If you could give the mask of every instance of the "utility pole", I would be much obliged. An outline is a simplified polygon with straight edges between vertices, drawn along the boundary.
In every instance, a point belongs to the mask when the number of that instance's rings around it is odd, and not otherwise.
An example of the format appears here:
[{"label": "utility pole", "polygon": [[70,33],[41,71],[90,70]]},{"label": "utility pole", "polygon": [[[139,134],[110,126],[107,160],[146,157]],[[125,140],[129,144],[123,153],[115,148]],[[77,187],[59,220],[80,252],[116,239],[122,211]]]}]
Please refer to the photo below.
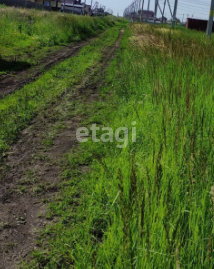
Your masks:
[{"label": "utility pole", "polygon": [[138,1],[136,0],[135,3],[135,15],[137,18],[138,5]]},{"label": "utility pole", "polygon": [[148,4],[147,11],[151,10],[150,9],[150,0],[148,0]]},{"label": "utility pole", "polygon": [[139,0],[136,0],[136,20],[138,17],[138,12],[139,4]]},{"label": "utility pole", "polygon": [[150,0],[148,0],[147,14],[147,21],[148,19],[150,7]]},{"label": "utility pole", "polygon": [[165,0],[164,3],[164,5],[162,17],[162,22],[163,24],[165,11],[166,5],[166,1],[168,0]]},{"label": "utility pole", "polygon": [[[172,28],[176,27],[175,26],[175,24],[177,12],[178,0],[175,0],[174,9],[172,21]],[[214,0],[213,1],[214,3]]]},{"label": "utility pole", "polygon": [[140,20],[142,23],[143,18],[143,14],[144,4],[145,0],[143,0],[142,3],[141,16]]},{"label": "utility pole", "polygon": [[84,5],[83,12],[84,16],[86,12],[86,0],[85,0]]},{"label": "utility pole", "polygon": [[211,0],[211,5],[210,10],[209,19],[207,27],[207,37],[208,35],[211,39],[212,30],[213,26],[213,22],[214,8],[214,0]]},{"label": "utility pole", "polygon": [[154,18],[154,23],[155,23],[157,16],[158,4],[159,4],[158,0],[155,0],[155,5]]},{"label": "utility pole", "polygon": [[141,8],[143,0],[139,0],[139,4],[138,11],[139,22],[141,22]]},{"label": "utility pole", "polygon": [[63,12],[65,12],[65,1],[67,0],[64,0]]},{"label": "utility pole", "polygon": [[138,0],[138,17],[139,15],[139,11],[141,7],[141,0]]}]

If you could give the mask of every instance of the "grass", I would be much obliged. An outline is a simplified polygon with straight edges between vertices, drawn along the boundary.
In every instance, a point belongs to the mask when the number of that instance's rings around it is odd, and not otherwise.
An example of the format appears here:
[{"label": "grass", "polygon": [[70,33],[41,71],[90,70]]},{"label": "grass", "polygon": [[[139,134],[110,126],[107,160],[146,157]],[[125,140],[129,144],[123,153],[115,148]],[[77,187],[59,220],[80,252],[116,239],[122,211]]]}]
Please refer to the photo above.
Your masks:
[{"label": "grass", "polygon": [[79,16],[55,12],[40,11],[38,10],[20,9],[0,6],[1,17],[0,18],[0,74],[23,69],[31,65],[35,65],[44,58],[45,55],[48,55],[57,50],[62,46],[72,42],[76,42],[96,35],[108,27],[112,26],[115,22],[114,17],[100,18],[94,18],[87,16]]},{"label": "grass", "polygon": [[[214,113],[213,104],[214,97],[213,84],[213,41],[206,40],[204,34],[184,29],[171,30],[160,26],[132,25],[125,33],[120,49],[106,74],[106,86],[99,89],[105,100],[93,105],[93,116],[84,125],[94,122],[116,129],[120,126],[127,126],[131,132],[133,120],[137,124],[137,142],[132,144],[130,135],[128,146],[120,150],[115,143],[94,143],[90,141],[85,144],[81,144],[80,149],[67,155],[60,195],[56,201],[50,204],[50,214],[59,218],[57,223],[46,228],[40,239],[41,249],[34,252],[33,262],[24,268],[138,268],[199,268],[212,268],[214,261],[213,251],[214,247],[214,229],[213,225],[214,211],[213,171],[214,167],[213,156]],[[86,174],[81,173],[81,166],[90,166],[90,172]]]},{"label": "grass", "polygon": [[74,90],[73,86],[81,82],[86,75],[90,68],[92,68],[99,63],[105,50],[114,43],[119,33],[120,26],[114,26],[117,28],[112,28],[86,46],[79,52],[77,57],[73,57],[57,65],[43,75],[35,82],[27,85],[25,87],[6,97],[0,101],[0,151],[1,157],[4,156],[4,153],[15,140],[20,131],[28,125],[30,121],[34,118],[36,114],[43,111],[60,97],[63,93]]}]

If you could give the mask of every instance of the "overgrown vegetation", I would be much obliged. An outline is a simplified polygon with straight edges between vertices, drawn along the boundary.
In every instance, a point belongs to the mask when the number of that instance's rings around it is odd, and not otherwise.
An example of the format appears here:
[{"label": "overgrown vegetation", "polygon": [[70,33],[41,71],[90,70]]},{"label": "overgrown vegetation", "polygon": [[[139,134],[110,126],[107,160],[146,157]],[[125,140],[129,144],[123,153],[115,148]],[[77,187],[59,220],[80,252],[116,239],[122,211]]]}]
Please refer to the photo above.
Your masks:
[{"label": "overgrown vegetation", "polygon": [[57,65],[43,75],[35,82],[27,85],[25,87],[6,97],[0,101],[0,157],[2,157],[9,146],[14,141],[21,130],[28,125],[30,121],[38,112],[42,113],[42,111],[59,98],[60,95],[68,90],[68,89],[72,91],[72,86],[81,82],[86,75],[89,69],[97,65],[102,58],[105,50],[114,43],[119,33],[120,26],[116,26],[110,29],[81,50],[77,57],[73,57]]},{"label": "overgrown vegetation", "polygon": [[[108,70],[105,88],[99,89],[106,98],[106,102],[97,103],[92,116],[88,123],[95,122],[115,128],[126,126],[130,131],[135,120],[137,129],[137,142],[132,144],[130,136],[128,146],[124,149],[118,149],[115,143],[87,143],[82,145],[80,151],[67,155],[67,167],[63,175],[62,193],[56,202],[50,205],[50,214],[60,217],[60,221],[44,231],[43,236],[45,250],[34,252],[34,262],[26,268],[141,268],[199,268],[213,268],[214,230],[213,224],[214,212],[213,171],[214,112],[213,105],[214,96],[213,81],[213,43],[204,39],[204,34],[185,30],[171,30],[159,27],[133,25],[125,34],[122,44],[116,58]],[[82,165],[90,165],[91,172],[86,175],[78,172]]]},{"label": "overgrown vegetation", "polygon": [[40,60],[44,58],[44,55],[48,54],[60,48],[59,46],[78,41],[94,36],[108,27],[113,25],[114,21],[113,17],[101,18],[94,18],[87,16],[79,16],[68,14],[35,10],[13,8],[0,6],[0,56],[2,60],[0,58],[0,74],[10,71],[14,71],[25,68],[29,65],[35,64]]}]

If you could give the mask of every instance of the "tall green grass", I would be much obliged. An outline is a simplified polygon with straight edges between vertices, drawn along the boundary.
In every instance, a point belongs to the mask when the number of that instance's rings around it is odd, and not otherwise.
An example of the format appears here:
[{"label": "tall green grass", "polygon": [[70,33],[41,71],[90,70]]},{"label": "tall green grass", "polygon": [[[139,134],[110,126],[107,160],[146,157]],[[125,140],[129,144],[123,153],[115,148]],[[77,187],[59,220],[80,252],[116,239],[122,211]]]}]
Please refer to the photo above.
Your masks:
[{"label": "tall green grass", "polygon": [[[182,30],[166,30],[153,26],[133,26],[125,35],[116,58],[108,70],[106,81],[108,85],[100,91],[106,98],[106,104],[102,100],[97,106],[97,113],[87,122],[98,122],[102,125],[114,127],[127,126],[131,132],[132,121],[136,121],[137,131],[137,142],[132,144],[130,136],[128,147],[124,149],[118,149],[115,143],[91,143],[83,144],[79,154],[69,154],[67,158],[68,164],[63,176],[68,180],[62,185],[62,196],[50,206],[51,214],[60,217],[60,221],[45,230],[43,236],[49,243],[45,252],[37,251],[31,268],[58,268],[59,264],[63,268],[134,268],[138,269],[145,268],[190,268],[213,268],[214,260],[214,229],[213,225],[214,211],[213,175],[214,167],[214,88],[212,72],[213,68],[213,43],[205,39],[204,34]],[[78,165],[90,165],[91,171],[88,175],[78,175]]]}]

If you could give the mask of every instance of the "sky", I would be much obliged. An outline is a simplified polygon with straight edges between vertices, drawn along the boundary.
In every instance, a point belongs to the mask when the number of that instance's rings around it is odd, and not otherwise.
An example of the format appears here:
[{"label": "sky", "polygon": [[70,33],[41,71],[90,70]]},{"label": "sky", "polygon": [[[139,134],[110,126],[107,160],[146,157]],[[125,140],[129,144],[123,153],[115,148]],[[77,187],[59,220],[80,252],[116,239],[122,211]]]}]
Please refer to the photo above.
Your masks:
[{"label": "sky", "polygon": [[[178,0],[178,4],[177,17],[185,21],[187,17],[191,17],[201,19],[208,19],[211,0]],[[99,3],[106,6],[107,8],[111,8],[114,12],[114,16],[118,13],[122,16],[125,9],[128,6],[134,1],[132,0],[97,0]],[[154,10],[154,4],[155,0],[150,0],[151,4],[150,5],[150,10]],[[168,6],[166,8],[166,15],[169,19],[170,18],[170,14]],[[169,0],[171,4],[172,10],[174,7],[174,0]],[[164,4],[164,0],[159,0],[160,5],[162,8]],[[145,6],[147,9],[148,2],[149,0],[146,0],[145,1]],[[92,0],[86,0],[89,4]],[[160,12],[158,12],[158,16],[160,17],[161,16]],[[96,0],[93,0],[95,4]]]}]

